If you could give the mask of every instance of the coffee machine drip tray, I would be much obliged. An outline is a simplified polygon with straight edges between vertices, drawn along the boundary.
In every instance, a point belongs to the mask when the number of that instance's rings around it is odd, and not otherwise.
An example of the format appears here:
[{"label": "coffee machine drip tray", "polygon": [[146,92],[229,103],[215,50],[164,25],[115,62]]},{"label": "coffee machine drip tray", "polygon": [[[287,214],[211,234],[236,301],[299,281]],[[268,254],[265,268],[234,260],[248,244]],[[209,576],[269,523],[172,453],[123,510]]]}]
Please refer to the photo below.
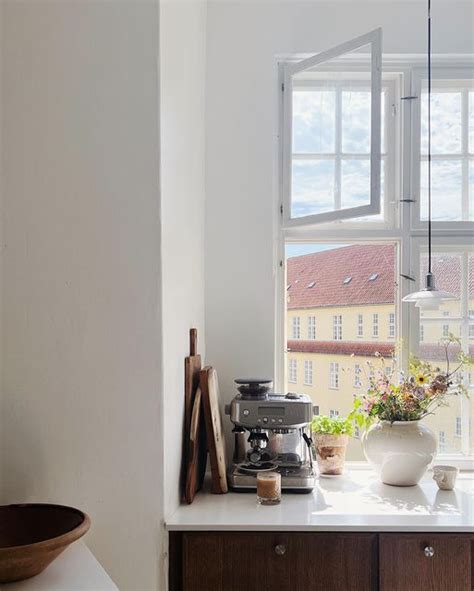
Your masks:
[{"label": "coffee machine drip tray", "polygon": [[[308,464],[293,467],[287,466],[279,466],[273,469],[281,474],[281,482],[282,490],[287,492],[304,493],[309,493],[314,489],[316,482],[316,477],[313,468]],[[229,473],[228,478],[231,489],[237,492],[252,491],[256,491],[256,474],[259,470],[249,470],[245,469],[249,464],[243,465],[233,465]],[[265,470],[264,467],[260,472]]]}]

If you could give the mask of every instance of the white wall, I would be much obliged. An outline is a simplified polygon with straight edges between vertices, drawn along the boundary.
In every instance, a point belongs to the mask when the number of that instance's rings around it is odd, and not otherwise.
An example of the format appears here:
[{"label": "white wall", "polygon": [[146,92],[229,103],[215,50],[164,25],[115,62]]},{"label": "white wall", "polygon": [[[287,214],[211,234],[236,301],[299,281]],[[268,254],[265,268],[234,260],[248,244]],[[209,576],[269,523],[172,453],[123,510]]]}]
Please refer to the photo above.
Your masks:
[{"label": "white wall", "polygon": [[164,364],[164,411],[166,419],[164,427],[166,492],[165,499],[165,515],[172,513],[179,504],[179,478],[181,462],[182,442],[184,374],[184,357],[189,355],[189,328],[198,328],[198,350],[204,357],[204,249],[205,93],[206,3],[202,1],[164,0],[160,7],[161,114],[162,130],[161,158],[163,243],[162,249]]},{"label": "white wall", "polygon": [[[208,360],[218,368],[223,398],[230,399],[234,394],[233,377],[245,375],[274,376],[274,273],[277,262],[274,258],[273,221],[276,204],[275,169],[275,153],[277,122],[277,73],[275,56],[290,53],[312,53],[328,48],[379,26],[383,27],[385,53],[424,53],[426,49],[425,2],[407,1],[340,2],[250,1],[237,2],[216,0],[208,5],[207,86],[206,249],[206,343]],[[473,52],[473,3],[439,0],[433,7],[434,51],[452,53]]]},{"label": "white wall", "polygon": [[3,188],[4,324],[2,338],[4,360],[1,452],[4,471],[3,502],[48,501],[80,506],[92,516],[92,529],[85,540],[122,590],[147,591],[158,587],[162,507],[162,415],[160,411],[161,351],[158,84],[159,9],[157,0],[129,2],[68,2],[60,1],[2,2],[3,100]]}]

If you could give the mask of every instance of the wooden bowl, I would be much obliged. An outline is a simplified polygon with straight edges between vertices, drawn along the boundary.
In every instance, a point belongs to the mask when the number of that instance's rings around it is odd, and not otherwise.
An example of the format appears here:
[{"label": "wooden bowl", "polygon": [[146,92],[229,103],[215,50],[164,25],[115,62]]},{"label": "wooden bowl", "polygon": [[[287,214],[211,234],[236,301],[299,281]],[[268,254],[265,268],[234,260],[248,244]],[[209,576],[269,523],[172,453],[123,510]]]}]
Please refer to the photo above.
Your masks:
[{"label": "wooden bowl", "polygon": [[16,505],[0,506],[0,583],[4,583],[22,580],[32,577],[40,573],[65,549],[72,543],[84,535],[90,527],[90,519],[86,514],[77,509],[65,506],[49,504],[20,504]]}]

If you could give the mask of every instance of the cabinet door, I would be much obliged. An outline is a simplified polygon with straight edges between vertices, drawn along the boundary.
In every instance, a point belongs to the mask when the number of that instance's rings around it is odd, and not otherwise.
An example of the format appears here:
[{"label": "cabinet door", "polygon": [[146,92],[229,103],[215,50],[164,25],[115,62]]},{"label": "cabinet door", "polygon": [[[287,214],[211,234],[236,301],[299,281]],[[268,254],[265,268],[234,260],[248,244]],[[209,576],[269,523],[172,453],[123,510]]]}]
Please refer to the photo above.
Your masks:
[{"label": "cabinet door", "polygon": [[422,590],[437,591],[471,591],[471,537],[467,535],[435,534],[382,534],[379,541],[380,553],[380,591],[418,591]]},{"label": "cabinet door", "polygon": [[371,534],[268,533],[234,532],[191,532],[183,535],[183,591],[190,591],[298,591],[370,591],[377,588],[376,558],[376,536]]}]

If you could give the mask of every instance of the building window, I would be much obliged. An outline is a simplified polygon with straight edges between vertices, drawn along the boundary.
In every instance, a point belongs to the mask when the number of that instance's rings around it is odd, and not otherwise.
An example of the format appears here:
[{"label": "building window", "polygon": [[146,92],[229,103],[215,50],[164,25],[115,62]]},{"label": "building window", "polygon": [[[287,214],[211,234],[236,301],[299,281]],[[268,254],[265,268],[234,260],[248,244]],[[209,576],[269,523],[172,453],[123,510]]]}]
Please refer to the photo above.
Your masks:
[{"label": "building window", "polygon": [[296,383],[297,381],[297,360],[295,359],[289,359],[288,364],[288,381],[292,383]]},{"label": "building window", "polygon": [[342,315],[334,315],[333,318],[333,340],[342,340]]},{"label": "building window", "polygon": [[449,317],[450,314],[449,311],[443,311],[443,317]]},{"label": "building window", "polygon": [[335,362],[331,362],[330,364],[329,381],[329,388],[332,389],[338,389],[339,387],[339,363]]},{"label": "building window", "polygon": [[360,364],[355,364],[354,369],[354,387],[359,388],[362,384],[361,379],[362,369]]},{"label": "building window", "polygon": [[316,338],[316,317],[314,316],[309,316],[308,319],[308,339],[311,340],[315,340]]},{"label": "building window", "polygon": [[339,417],[339,411],[337,410],[331,409],[329,413],[330,418],[335,418]]},{"label": "building window", "polygon": [[389,313],[389,327],[388,334],[389,338],[394,338],[395,336],[395,313]]},{"label": "building window", "polygon": [[462,418],[459,416],[457,416],[455,420],[455,434],[457,437],[461,437],[462,435]]},{"label": "building window", "polygon": [[354,436],[356,439],[360,439],[360,428],[357,426],[355,426],[354,431]]},{"label": "building window", "polygon": [[448,336],[449,338],[449,326],[448,324],[444,324],[442,328],[442,336],[447,338]]},{"label": "building window", "polygon": [[300,337],[300,317],[296,316],[292,318],[292,338],[296,340],[301,338]]},{"label": "building window", "polygon": [[363,337],[363,314],[358,314],[357,334],[358,337]]},{"label": "building window", "polygon": [[420,324],[419,331],[419,338],[420,342],[424,342],[424,328],[425,328],[423,324]]},{"label": "building window", "polygon": [[373,321],[372,326],[372,336],[374,337],[378,337],[379,335],[379,317],[378,313],[374,313],[372,316]]},{"label": "building window", "polygon": [[468,329],[469,339],[474,339],[474,324],[470,324]]},{"label": "building window", "polygon": [[440,430],[438,435],[439,449],[440,452],[445,452],[446,450],[446,440],[445,431]]},{"label": "building window", "polygon": [[307,385],[312,385],[313,383],[313,362],[309,360],[305,360],[304,363],[304,384]]}]

